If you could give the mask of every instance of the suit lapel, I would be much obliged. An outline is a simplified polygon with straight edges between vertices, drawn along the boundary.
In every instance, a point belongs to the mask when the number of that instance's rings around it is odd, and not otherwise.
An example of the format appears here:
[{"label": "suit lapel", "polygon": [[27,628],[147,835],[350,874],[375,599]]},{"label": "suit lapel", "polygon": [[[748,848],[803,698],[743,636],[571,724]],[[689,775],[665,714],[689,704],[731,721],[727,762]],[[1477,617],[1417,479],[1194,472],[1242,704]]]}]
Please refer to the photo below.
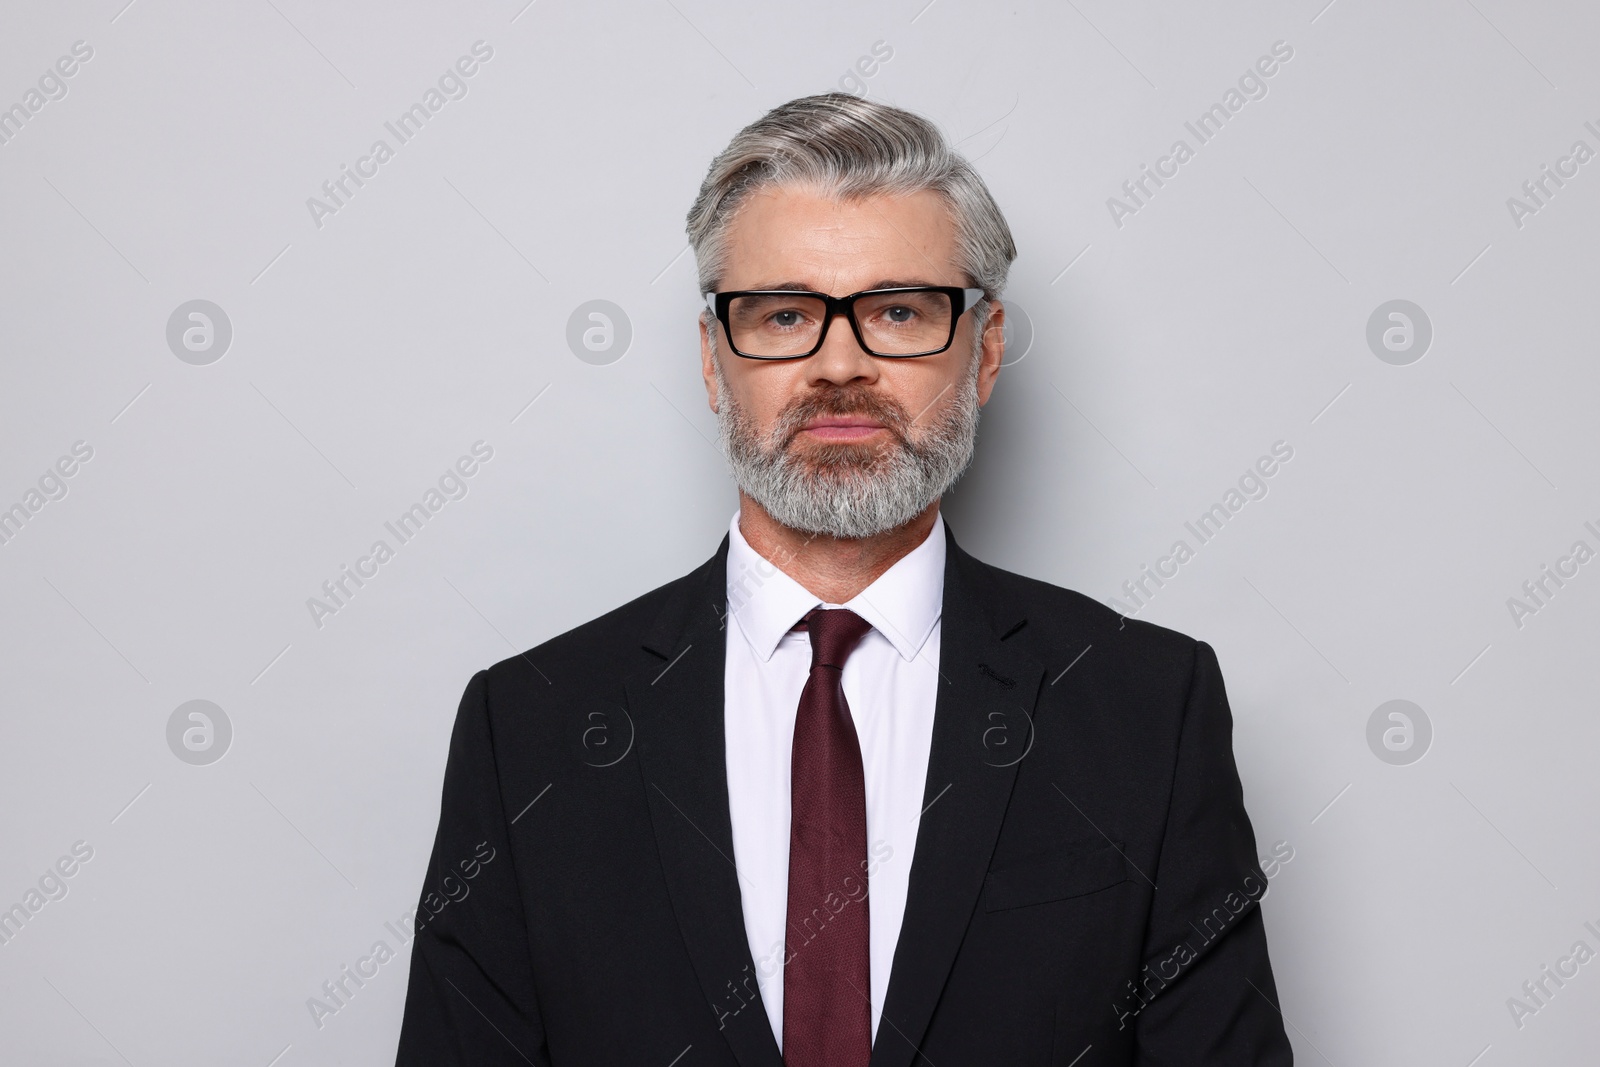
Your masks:
[{"label": "suit lapel", "polygon": [[908,900],[869,1067],[908,1067],[914,1059],[973,913],[1011,794],[1018,763],[1033,741],[1032,720],[1044,669],[1036,659],[1002,639],[1016,633],[1024,619],[1008,615],[978,563],[958,547],[946,523],[947,550],[941,626],[940,673],[924,802],[909,878]]},{"label": "suit lapel", "polygon": [[781,1056],[760,998],[744,925],[740,890],[735,869],[725,761],[724,705],[726,562],[729,541],[726,536],[713,559],[678,583],[644,642],[657,661],[624,681],[629,706],[637,731],[641,773],[670,898],[702,991],[741,1067],[781,1067]]}]

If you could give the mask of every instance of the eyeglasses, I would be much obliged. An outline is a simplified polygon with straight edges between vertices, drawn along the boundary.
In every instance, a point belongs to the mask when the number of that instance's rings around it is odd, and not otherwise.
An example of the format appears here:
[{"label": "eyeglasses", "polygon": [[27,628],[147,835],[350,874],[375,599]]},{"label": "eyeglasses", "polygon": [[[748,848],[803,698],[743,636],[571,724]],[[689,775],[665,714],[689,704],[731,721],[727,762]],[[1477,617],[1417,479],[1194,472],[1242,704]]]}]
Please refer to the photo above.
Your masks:
[{"label": "eyeglasses", "polygon": [[834,317],[845,315],[862,350],[881,358],[912,358],[946,351],[953,342],[958,318],[983,298],[984,289],[937,286],[916,286],[862,291],[842,297],[800,290],[749,290],[705,294],[706,304],[723,326],[735,354],[747,359],[784,360],[807,358],[820,350]]}]

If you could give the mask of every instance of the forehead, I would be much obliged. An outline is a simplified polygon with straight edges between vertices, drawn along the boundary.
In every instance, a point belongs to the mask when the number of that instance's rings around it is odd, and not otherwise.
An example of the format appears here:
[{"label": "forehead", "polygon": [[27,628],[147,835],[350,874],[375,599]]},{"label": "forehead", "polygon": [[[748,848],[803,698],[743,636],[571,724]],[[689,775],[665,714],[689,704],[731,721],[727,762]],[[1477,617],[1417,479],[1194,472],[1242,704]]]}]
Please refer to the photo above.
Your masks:
[{"label": "forehead", "polygon": [[726,231],[726,255],[722,281],[723,289],[764,288],[799,283],[816,290],[840,295],[889,281],[910,284],[966,284],[957,266],[957,235],[952,211],[941,195],[928,189],[904,195],[881,194],[843,201],[803,187],[779,186],[757,190],[746,199]]}]

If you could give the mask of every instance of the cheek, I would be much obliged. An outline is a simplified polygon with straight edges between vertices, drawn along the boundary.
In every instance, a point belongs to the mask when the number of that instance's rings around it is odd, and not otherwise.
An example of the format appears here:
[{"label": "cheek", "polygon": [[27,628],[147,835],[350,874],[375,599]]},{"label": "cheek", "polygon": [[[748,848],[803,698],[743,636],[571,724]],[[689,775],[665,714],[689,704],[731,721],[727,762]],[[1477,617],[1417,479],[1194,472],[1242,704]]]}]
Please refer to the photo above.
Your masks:
[{"label": "cheek", "polygon": [[758,365],[727,372],[729,391],[744,418],[763,430],[770,428],[776,420],[779,413],[806,390],[803,375],[782,364]]},{"label": "cheek", "polygon": [[953,359],[939,364],[907,361],[913,365],[892,368],[890,372],[886,372],[882,384],[904,411],[906,418],[912,421],[913,430],[923,430],[934,415],[954,402],[963,380],[961,368]]}]

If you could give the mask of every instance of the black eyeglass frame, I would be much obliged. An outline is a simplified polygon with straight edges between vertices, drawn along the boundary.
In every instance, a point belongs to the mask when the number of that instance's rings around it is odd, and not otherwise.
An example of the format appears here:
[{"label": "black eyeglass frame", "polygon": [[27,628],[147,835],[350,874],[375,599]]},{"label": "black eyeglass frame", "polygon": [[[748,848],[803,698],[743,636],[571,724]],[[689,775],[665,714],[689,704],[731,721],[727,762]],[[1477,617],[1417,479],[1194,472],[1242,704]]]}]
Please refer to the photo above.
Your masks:
[{"label": "black eyeglass frame", "polygon": [[[841,297],[805,290],[744,290],[705,293],[706,304],[722,325],[730,347],[736,355],[747,359],[769,361],[783,361],[809,358],[820,350],[836,317],[842,314],[848,321],[855,337],[862,350],[878,358],[893,359],[919,358],[945,352],[953,343],[960,316],[985,298],[985,289],[944,286],[908,286],[893,288],[864,290]],[[936,292],[945,294],[951,301],[952,313],[949,337],[941,347],[920,353],[890,354],[874,352],[866,343],[855,315],[854,303],[860,297],[919,292]],[[740,352],[733,340],[729,314],[729,308],[733,299],[741,296],[808,296],[824,301],[825,311],[823,325],[814,348],[805,353],[785,356],[759,356]]]}]

